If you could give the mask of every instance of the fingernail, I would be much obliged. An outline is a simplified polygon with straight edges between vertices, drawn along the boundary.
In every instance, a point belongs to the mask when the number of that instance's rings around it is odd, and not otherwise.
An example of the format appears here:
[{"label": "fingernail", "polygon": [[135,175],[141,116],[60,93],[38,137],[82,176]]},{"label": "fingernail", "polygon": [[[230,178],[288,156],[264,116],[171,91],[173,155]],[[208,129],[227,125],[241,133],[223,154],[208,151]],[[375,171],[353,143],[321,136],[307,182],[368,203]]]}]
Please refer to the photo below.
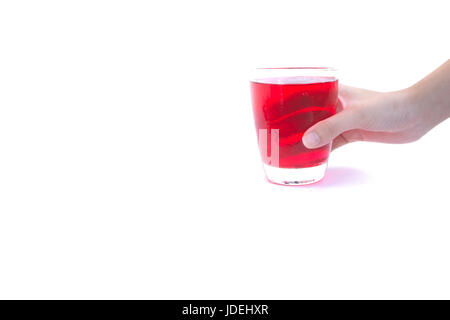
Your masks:
[{"label": "fingernail", "polygon": [[308,148],[313,148],[319,145],[320,141],[320,139],[318,135],[314,132],[310,132],[303,137],[303,144]]}]

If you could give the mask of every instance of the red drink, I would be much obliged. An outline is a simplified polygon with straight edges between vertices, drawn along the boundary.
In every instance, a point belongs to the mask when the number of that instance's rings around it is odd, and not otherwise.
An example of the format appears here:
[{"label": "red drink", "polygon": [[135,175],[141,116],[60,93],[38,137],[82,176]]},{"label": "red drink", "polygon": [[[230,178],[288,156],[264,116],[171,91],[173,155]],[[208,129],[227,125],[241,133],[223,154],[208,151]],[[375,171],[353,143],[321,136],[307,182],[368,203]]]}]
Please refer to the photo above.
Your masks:
[{"label": "red drink", "polygon": [[[330,149],[330,144],[316,149],[307,149],[302,142],[303,133],[314,124],[336,113],[336,108],[338,92],[338,80],[333,77],[313,77],[299,76],[297,77],[267,78],[251,81],[251,87],[256,130],[268,135],[261,139],[267,139],[268,143],[264,141],[264,147],[268,150],[261,150],[265,164],[281,168],[305,168],[317,166],[327,162]],[[273,150],[274,140],[279,146],[279,150]],[[275,161],[274,155],[278,156]],[[277,138],[272,136],[278,134]]]}]

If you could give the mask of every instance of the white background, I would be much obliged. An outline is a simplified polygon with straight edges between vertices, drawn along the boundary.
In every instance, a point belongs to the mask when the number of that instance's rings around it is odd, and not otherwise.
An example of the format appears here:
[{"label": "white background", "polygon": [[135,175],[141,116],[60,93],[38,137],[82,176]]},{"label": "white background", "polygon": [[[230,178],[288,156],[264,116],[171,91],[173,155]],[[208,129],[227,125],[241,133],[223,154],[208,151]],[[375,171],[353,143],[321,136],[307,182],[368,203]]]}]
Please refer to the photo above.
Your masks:
[{"label": "white background", "polygon": [[249,95],[248,72],[254,66],[330,65],[339,68],[342,83],[383,91],[400,89],[411,85],[449,59],[449,19],[446,1],[236,1],[2,1],[0,5],[0,298],[295,298],[450,298],[449,134],[450,122],[444,122],[416,143],[405,145],[354,143],[332,153],[328,174],[321,183],[308,187],[282,187],[265,182],[257,148]]}]

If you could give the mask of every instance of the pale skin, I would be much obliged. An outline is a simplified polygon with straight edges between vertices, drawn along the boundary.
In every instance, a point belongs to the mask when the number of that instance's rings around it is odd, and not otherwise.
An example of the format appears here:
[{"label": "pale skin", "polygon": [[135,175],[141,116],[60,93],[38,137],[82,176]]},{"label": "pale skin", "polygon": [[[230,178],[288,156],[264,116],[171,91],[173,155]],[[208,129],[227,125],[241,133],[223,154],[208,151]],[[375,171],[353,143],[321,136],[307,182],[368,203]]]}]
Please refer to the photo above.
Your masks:
[{"label": "pale skin", "polygon": [[411,87],[398,91],[382,93],[343,85],[339,85],[339,92],[338,113],[316,124],[307,130],[303,138],[303,142],[306,147],[313,149],[327,144],[331,142],[333,150],[351,142],[360,141],[367,141],[387,143],[406,143],[416,141],[439,123],[450,117],[450,59],[426,77]]}]

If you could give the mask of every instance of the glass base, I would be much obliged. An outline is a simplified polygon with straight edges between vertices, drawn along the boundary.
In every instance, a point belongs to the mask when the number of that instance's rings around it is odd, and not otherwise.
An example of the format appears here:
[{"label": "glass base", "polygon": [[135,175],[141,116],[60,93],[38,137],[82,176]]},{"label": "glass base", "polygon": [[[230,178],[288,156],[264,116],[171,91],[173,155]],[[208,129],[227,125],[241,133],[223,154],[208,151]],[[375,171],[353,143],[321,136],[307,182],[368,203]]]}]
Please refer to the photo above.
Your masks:
[{"label": "glass base", "polygon": [[327,164],[326,162],[317,166],[305,168],[283,168],[275,167],[268,165],[264,164],[264,169],[266,176],[268,180],[274,183],[282,185],[305,185],[317,182],[321,180],[324,176],[327,168]]}]

